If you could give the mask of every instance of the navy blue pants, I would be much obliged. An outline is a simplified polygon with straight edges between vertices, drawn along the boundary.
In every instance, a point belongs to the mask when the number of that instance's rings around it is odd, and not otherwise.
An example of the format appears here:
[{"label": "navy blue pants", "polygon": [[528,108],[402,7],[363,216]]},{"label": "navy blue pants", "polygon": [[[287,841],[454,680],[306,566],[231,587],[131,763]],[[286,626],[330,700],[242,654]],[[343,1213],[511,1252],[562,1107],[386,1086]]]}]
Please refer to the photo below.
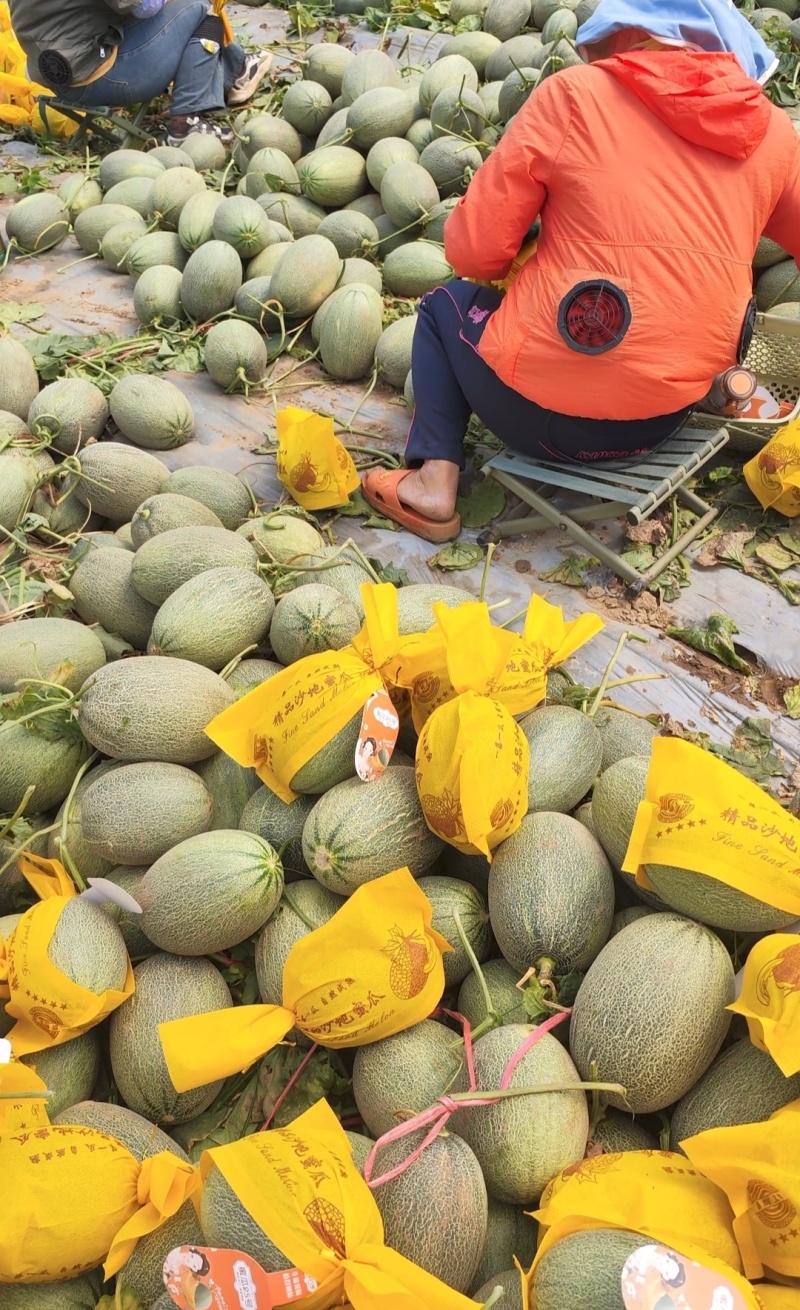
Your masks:
[{"label": "navy blue pants", "polygon": [[506,385],[476,351],[491,316],[502,301],[499,291],[456,279],[426,295],[422,300],[413,342],[412,363],[415,408],[405,451],[406,464],[413,468],[430,459],[446,460],[464,468],[463,441],[472,412],[505,445],[531,458],[572,461],[608,460],[647,453],[681,428],[691,409],[646,420],[599,420],[573,417],[547,410]]}]

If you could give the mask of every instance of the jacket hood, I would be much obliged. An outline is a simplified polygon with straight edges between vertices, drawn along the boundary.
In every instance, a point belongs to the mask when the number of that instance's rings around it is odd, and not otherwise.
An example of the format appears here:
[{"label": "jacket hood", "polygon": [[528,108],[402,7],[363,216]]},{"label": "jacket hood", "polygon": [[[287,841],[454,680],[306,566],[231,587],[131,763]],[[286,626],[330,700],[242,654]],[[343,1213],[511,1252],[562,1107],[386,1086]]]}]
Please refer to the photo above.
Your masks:
[{"label": "jacket hood", "polygon": [[633,51],[598,61],[593,67],[605,70],[634,95],[674,133],[687,141],[733,158],[746,159],[759,147],[767,132],[772,110],[759,85],[745,75],[735,55],[726,53],[704,53],[676,49],[655,51]]}]

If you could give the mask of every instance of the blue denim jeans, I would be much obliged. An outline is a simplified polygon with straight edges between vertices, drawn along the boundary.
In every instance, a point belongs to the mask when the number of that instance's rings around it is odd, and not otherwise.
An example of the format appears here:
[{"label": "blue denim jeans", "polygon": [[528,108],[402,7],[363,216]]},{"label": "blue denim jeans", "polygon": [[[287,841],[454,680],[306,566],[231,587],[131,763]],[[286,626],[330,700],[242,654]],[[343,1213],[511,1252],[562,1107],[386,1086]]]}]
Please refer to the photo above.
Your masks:
[{"label": "blue denim jeans", "polygon": [[171,112],[173,116],[188,116],[224,108],[226,92],[243,70],[245,58],[243,50],[236,43],[211,52],[193,34],[208,12],[208,0],[171,0],[153,17],[138,21],[128,20],[114,66],[101,78],[85,86],[73,87],[62,93],[62,98],[77,106],[127,106],[150,100],[173,85]]}]

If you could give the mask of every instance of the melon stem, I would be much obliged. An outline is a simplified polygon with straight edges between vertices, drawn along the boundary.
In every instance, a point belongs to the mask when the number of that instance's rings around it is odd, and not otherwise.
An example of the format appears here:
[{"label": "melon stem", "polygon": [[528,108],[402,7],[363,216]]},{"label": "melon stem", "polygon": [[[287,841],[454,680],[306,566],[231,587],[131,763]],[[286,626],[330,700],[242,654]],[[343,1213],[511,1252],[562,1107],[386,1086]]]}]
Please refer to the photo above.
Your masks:
[{"label": "melon stem", "polygon": [[486,557],[483,570],[480,590],[478,598],[480,602],[484,602],[489,573],[489,570],[493,555],[496,548],[496,543],[490,542],[487,547]]},{"label": "melon stem", "polygon": [[31,784],[26,790],[20,802],[15,811],[0,829],[0,842],[2,840],[17,821],[23,814],[35,791],[35,785]]},{"label": "melon stem", "polygon": [[[460,940],[470,962],[471,967],[478,979],[483,995],[486,1011],[486,1016],[472,1032],[472,1040],[476,1039],[485,1032],[503,1025],[503,1018],[495,1009],[484,973],[461,922],[459,911],[454,909],[453,917]],[[462,1037],[460,1044],[465,1044]]]},{"label": "melon stem", "polygon": [[483,1305],[483,1310],[491,1310],[505,1295],[503,1287],[496,1287],[490,1295],[488,1300]]},{"label": "melon stem", "polygon": [[257,643],[254,643],[235,656],[223,669],[219,675],[223,680],[227,680],[234,671],[248,654],[257,648]]},{"label": "melon stem", "polygon": [[586,712],[588,717],[594,717],[605,695],[614,668],[627,641],[634,640],[646,642],[648,639],[626,629],[621,635],[606,669],[591,706]]}]

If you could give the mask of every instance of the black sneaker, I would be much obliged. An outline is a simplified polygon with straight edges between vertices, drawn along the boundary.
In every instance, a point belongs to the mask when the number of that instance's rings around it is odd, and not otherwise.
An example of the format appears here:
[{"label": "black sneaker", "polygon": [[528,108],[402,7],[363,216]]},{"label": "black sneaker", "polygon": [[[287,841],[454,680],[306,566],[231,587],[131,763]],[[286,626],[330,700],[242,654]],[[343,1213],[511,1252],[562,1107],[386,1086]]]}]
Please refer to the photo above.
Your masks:
[{"label": "black sneaker", "polygon": [[272,64],[272,56],[271,52],[261,51],[252,56],[246,56],[244,70],[229,89],[226,95],[226,103],[230,106],[238,106],[244,104],[252,98],[261,82],[267,74]]},{"label": "black sneaker", "polygon": [[226,147],[232,145],[234,138],[234,133],[229,127],[213,122],[201,115],[191,115],[171,118],[167,138],[167,145],[174,147],[181,147],[189,135],[197,133],[214,137]]}]

